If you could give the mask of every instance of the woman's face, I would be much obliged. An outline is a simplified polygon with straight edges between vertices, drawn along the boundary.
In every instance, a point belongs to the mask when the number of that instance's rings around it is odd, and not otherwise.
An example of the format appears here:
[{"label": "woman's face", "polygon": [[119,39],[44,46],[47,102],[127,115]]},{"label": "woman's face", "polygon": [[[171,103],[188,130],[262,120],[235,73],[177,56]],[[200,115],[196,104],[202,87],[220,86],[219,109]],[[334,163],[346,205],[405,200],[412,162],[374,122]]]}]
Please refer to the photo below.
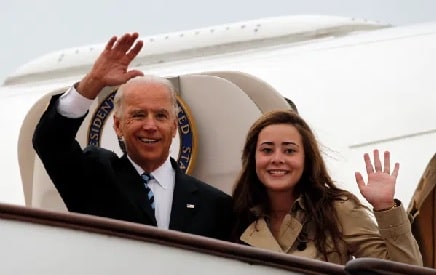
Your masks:
[{"label": "woman's face", "polygon": [[304,170],[304,160],[305,154],[301,136],[296,127],[288,124],[274,124],[266,127],[259,133],[255,156],[256,162],[256,172],[259,179],[269,192],[292,192],[294,188],[299,181]]}]

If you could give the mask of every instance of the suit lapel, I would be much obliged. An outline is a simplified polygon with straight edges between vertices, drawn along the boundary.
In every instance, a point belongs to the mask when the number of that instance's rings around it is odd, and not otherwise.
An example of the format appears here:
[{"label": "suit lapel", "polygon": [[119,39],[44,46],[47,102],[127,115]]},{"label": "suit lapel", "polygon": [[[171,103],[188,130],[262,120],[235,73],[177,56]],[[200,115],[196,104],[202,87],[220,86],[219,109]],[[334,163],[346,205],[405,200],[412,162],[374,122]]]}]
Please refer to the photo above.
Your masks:
[{"label": "suit lapel", "polygon": [[157,222],[153,210],[148,202],[147,198],[147,194],[140,176],[135,169],[128,159],[126,155],[122,155],[124,156],[120,160],[120,165],[119,170],[117,174],[119,178],[117,182],[121,184],[120,188],[125,194],[129,199],[130,201],[134,203],[147,218],[147,220],[151,221],[150,224],[157,226]]},{"label": "suit lapel", "polygon": [[186,231],[187,225],[192,224],[192,219],[194,215],[197,210],[196,207],[199,207],[196,194],[197,188],[194,182],[191,181],[178,167],[177,163],[171,158],[171,162],[173,167],[175,171],[175,182],[171,215],[169,228],[173,230]]}]

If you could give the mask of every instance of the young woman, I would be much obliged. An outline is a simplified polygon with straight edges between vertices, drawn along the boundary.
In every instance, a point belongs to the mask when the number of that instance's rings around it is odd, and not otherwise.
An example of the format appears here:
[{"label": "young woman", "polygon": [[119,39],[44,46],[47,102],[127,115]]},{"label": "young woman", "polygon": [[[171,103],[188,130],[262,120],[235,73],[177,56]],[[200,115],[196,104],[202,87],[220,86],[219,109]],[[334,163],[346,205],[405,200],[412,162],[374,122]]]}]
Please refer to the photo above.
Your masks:
[{"label": "young woman", "polygon": [[395,185],[400,165],[395,163],[393,171],[390,170],[390,153],[385,151],[383,166],[380,160],[378,149],[374,151],[374,166],[368,154],[364,155],[369,182],[364,182],[362,175],[356,172],[356,180],[362,195],[372,205],[377,225],[371,217],[369,209],[361,204],[355,195],[336,186],[328,173],[318,145],[314,135],[307,123],[297,114],[291,111],[274,111],[264,115],[253,124],[248,133],[242,155],[242,170],[236,183],[233,194],[235,218],[234,237],[237,241],[256,247],[340,264],[344,264],[353,257],[376,257],[411,264],[422,265],[422,260],[417,243],[411,232],[411,226],[401,202],[394,199]]}]

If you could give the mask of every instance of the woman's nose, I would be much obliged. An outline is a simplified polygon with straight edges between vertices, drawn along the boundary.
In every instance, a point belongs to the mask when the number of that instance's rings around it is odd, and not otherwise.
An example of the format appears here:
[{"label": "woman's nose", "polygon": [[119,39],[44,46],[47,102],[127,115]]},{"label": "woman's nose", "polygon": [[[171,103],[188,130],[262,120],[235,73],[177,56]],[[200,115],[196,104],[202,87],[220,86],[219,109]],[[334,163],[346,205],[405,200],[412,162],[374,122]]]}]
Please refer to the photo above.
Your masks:
[{"label": "woman's nose", "polygon": [[273,162],[275,164],[280,164],[284,163],[284,161],[283,154],[280,152],[275,152],[273,155],[272,163]]}]

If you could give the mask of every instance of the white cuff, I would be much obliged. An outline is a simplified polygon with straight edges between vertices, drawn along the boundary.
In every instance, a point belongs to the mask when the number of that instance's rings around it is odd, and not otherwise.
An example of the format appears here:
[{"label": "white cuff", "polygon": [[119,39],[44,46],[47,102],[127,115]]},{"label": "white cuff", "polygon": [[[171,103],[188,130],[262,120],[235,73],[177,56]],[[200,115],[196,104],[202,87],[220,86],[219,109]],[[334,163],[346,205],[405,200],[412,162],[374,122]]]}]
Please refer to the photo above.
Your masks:
[{"label": "white cuff", "polygon": [[76,91],[75,87],[71,86],[58,100],[57,111],[63,116],[70,118],[78,118],[83,116],[86,114],[93,102],[93,100],[86,98]]}]

